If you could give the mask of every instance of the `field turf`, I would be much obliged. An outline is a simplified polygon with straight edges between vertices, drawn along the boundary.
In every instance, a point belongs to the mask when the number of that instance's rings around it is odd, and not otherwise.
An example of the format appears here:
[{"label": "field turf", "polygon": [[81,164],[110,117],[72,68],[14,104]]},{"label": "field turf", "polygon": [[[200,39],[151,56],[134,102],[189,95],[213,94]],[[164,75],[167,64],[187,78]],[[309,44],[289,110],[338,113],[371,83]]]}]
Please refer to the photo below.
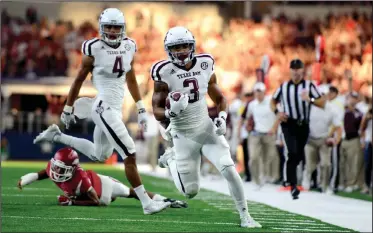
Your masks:
[{"label": "field turf", "polygon": [[[188,200],[189,208],[185,209],[168,209],[155,215],[147,216],[143,214],[140,202],[134,199],[118,199],[107,207],[57,206],[57,195],[62,194],[58,188],[49,180],[38,181],[26,187],[21,191],[16,188],[17,181],[23,175],[30,172],[35,172],[43,168],[46,163],[12,162],[2,162],[2,201],[1,215],[3,232],[131,232],[270,232],[297,232],[301,231],[314,232],[352,232],[350,230],[331,225],[311,218],[287,212],[261,204],[249,201],[249,210],[252,216],[263,225],[263,229],[244,229],[239,227],[239,218],[230,197],[214,192],[203,190],[192,200]],[[142,176],[146,189],[170,197],[184,200],[183,196],[178,193],[173,183],[167,180],[146,176]],[[124,172],[104,165],[83,164],[83,168],[92,169],[101,174],[112,176],[122,181],[124,180]]]}]

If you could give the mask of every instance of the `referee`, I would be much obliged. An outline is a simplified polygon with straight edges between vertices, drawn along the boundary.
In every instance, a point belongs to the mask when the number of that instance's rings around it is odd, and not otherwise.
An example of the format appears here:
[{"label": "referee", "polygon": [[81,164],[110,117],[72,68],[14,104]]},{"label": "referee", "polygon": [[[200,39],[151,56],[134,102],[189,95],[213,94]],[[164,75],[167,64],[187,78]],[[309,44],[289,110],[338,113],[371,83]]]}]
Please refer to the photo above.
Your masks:
[{"label": "referee", "polygon": [[[325,101],[318,92],[314,84],[308,80],[304,80],[304,65],[302,61],[298,59],[295,59],[290,62],[290,70],[291,80],[283,83],[281,85],[275,92],[271,103],[271,107],[281,122],[282,131],[284,135],[287,152],[284,153],[286,160],[285,166],[286,172],[284,179],[287,185],[291,185],[291,194],[293,199],[297,199],[300,192],[297,186],[297,165],[305,158],[304,150],[309,134],[309,117],[312,104],[322,108],[324,108]],[[281,102],[283,112],[279,112],[276,106]]]}]

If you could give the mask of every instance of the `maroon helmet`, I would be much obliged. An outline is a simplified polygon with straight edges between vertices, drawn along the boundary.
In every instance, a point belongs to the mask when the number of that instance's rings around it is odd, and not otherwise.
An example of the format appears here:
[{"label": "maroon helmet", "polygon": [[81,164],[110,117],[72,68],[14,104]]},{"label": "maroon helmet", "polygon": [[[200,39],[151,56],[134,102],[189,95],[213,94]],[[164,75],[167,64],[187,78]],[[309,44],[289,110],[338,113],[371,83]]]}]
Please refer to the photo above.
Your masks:
[{"label": "maroon helmet", "polygon": [[79,164],[79,158],[77,152],[70,148],[66,147],[57,151],[54,156],[51,160],[50,167],[50,177],[53,181],[58,182],[64,182],[72,178],[75,170],[76,168]]}]

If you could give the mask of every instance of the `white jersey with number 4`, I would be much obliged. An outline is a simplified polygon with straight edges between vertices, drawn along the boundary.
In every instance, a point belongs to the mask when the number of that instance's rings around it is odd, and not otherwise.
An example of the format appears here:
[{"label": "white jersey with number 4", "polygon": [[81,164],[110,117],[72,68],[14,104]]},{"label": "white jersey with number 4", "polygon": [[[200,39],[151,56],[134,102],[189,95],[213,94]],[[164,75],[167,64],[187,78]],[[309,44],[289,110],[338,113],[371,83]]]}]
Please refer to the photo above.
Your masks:
[{"label": "white jersey with number 4", "polygon": [[186,109],[179,115],[177,117],[171,118],[171,128],[174,130],[204,130],[202,126],[206,124],[206,119],[209,119],[207,103],[205,98],[211,76],[214,72],[214,60],[212,56],[207,54],[201,54],[195,56],[192,61],[192,67],[188,70],[182,66],[175,64],[168,60],[163,60],[155,63],[151,69],[151,76],[154,81],[160,81],[166,83],[170,92],[176,91],[189,94],[189,103]]},{"label": "white jersey with number 4", "polygon": [[97,97],[101,99],[114,109],[121,112],[124,95],[124,85],[126,81],[126,73],[131,70],[131,63],[134,57],[134,55],[137,49],[136,44],[132,39],[128,38],[123,39],[118,47],[114,48],[110,46],[103,41],[97,38],[84,41],[82,45],[82,54],[93,57],[94,61],[92,75],[92,81],[94,86],[98,92]]}]

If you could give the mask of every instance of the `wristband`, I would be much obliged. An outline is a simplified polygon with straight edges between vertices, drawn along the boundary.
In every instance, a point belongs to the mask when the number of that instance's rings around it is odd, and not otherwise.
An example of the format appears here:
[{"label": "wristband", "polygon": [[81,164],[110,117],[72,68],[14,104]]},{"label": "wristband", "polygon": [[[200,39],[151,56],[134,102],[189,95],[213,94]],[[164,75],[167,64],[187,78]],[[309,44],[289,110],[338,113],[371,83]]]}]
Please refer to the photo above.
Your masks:
[{"label": "wristband", "polygon": [[68,113],[70,113],[71,114],[73,110],[73,107],[71,106],[65,105],[63,109],[63,112]]},{"label": "wristband", "polygon": [[227,118],[227,113],[224,111],[220,111],[218,116],[220,117],[218,118],[223,118],[225,121]]},{"label": "wristband", "polygon": [[138,100],[140,101],[136,102],[136,105],[137,109],[145,109],[145,106],[143,101],[142,100]]}]

